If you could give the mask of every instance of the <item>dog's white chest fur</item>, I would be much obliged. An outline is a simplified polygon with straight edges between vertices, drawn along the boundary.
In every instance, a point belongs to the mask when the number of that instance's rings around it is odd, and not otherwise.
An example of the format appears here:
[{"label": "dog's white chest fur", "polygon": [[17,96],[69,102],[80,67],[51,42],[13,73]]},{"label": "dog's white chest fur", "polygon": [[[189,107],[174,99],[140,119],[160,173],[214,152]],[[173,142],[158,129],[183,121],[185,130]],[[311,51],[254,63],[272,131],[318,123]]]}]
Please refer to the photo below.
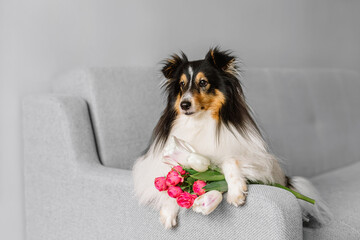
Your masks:
[{"label": "dog's white chest fur", "polygon": [[[172,135],[187,142],[194,148],[196,152],[209,158],[212,163],[220,167],[224,170],[224,163],[230,160],[236,160],[241,168],[241,172],[235,174],[234,176],[240,175],[250,180],[257,180],[265,182],[274,182],[283,183],[284,176],[280,167],[274,157],[266,151],[265,145],[261,137],[251,125],[246,125],[245,131],[246,138],[236,130],[233,126],[229,126],[230,130],[224,125],[220,126],[220,132],[217,132],[217,121],[213,119],[210,112],[203,112],[189,116],[181,115],[175,120],[171,131],[169,137]],[[166,194],[161,194],[153,187],[153,182],[156,177],[163,176],[169,171],[171,167],[163,162],[164,150],[168,143],[166,143],[164,148],[156,150],[154,143],[150,148],[149,152],[143,156],[139,158],[133,168],[134,182],[136,193],[142,203],[146,203],[153,199],[155,205],[160,206],[162,201],[162,197],[166,197]]]},{"label": "dog's white chest fur", "polygon": [[181,115],[175,122],[172,130],[170,134],[189,143],[197,152],[210,158],[213,163],[220,163],[222,158],[240,155],[246,153],[246,146],[244,146],[244,140],[242,136],[235,131],[232,132],[224,126],[221,125],[220,132],[217,132],[217,121],[212,117],[210,112],[203,112],[193,116],[189,116]]}]

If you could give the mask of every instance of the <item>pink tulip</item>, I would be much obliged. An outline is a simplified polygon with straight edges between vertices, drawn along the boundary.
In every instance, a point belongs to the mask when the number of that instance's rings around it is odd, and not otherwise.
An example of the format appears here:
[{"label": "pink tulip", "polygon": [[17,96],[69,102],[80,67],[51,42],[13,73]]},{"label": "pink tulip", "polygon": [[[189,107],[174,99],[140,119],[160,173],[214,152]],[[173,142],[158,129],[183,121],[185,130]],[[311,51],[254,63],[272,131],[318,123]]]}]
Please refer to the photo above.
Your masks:
[{"label": "pink tulip", "polygon": [[157,190],[162,191],[164,191],[168,189],[168,186],[166,184],[166,178],[164,177],[158,177],[156,178],[155,179],[154,184]]},{"label": "pink tulip", "polygon": [[182,189],[180,187],[176,186],[171,186],[167,189],[169,190],[167,191],[169,196],[173,198],[177,198],[181,193],[183,193]]},{"label": "pink tulip", "polygon": [[183,169],[180,165],[178,165],[174,167],[173,166],[172,170],[176,171],[180,174],[183,175],[187,172],[184,170]]},{"label": "pink tulip", "polygon": [[179,206],[185,208],[189,208],[193,205],[194,201],[197,196],[195,195],[193,195],[187,192],[183,192],[176,199]]},{"label": "pink tulip", "polygon": [[193,189],[194,193],[195,193],[200,196],[201,195],[205,193],[205,189],[202,188],[206,186],[206,183],[205,182],[201,180],[196,180],[198,181],[195,181],[193,185]]},{"label": "pink tulip", "polygon": [[185,181],[184,180],[183,176],[182,178],[177,171],[172,170],[167,174],[166,181],[166,185],[169,186],[175,186],[181,182]]}]

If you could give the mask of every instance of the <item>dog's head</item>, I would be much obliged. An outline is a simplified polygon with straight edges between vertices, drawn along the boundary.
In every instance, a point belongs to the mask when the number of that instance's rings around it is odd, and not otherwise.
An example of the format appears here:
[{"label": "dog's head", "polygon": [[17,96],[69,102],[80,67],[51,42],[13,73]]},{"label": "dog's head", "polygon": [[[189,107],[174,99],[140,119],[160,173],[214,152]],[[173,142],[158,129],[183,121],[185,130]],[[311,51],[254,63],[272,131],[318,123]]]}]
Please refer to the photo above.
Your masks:
[{"label": "dog's head", "polygon": [[189,116],[206,111],[211,111],[213,118],[219,120],[221,110],[228,100],[231,100],[232,95],[236,90],[242,92],[241,87],[237,78],[237,59],[227,51],[220,51],[218,48],[210,49],[203,60],[193,61],[189,61],[183,52],[182,56],[174,55],[170,58],[166,60],[162,72],[167,80],[166,85],[168,96],[169,104],[172,104],[177,114],[184,114]]},{"label": "dog's head", "polygon": [[153,141],[164,144],[170,134],[173,124],[177,117],[182,115],[190,118],[196,116],[201,116],[200,114],[206,112],[210,112],[212,117],[218,122],[218,133],[223,125],[232,131],[233,127],[238,131],[246,135],[246,130],[250,125],[257,129],[256,125],[252,118],[248,107],[245,101],[243,93],[238,76],[237,58],[228,51],[222,51],[218,48],[213,48],[208,52],[203,60],[193,61],[189,61],[184,52],[180,56],[176,54],[165,60],[162,72],[166,78],[165,87],[167,94],[167,105],[153,133]]}]

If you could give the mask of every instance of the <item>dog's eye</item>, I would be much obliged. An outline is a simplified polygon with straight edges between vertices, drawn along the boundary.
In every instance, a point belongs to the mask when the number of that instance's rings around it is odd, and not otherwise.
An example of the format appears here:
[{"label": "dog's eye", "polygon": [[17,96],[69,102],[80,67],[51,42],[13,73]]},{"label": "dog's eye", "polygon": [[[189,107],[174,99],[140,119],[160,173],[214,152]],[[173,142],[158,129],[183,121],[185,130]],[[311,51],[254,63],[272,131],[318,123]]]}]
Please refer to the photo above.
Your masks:
[{"label": "dog's eye", "polygon": [[181,87],[184,87],[185,85],[184,81],[181,81],[180,84]]},{"label": "dog's eye", "polygon": [[201,87],[206,87],[208,83],[206,80],[200,80],[199,85]]}]

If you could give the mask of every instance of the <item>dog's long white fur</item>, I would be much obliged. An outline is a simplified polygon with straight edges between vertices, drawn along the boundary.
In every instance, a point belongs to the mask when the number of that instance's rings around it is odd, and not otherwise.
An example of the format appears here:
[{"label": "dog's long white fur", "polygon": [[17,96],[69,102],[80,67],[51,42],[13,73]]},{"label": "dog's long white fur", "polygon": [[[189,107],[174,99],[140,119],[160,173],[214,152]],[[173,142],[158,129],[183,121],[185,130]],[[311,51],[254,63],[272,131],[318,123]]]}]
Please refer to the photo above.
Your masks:
[{"label": "dog's long white fur", "polygon": [[[211,117],[211,113],[207,111],[195,113],[193,116],[187,116],[183,114],[179,115],[175,121],[170,134],[189,143],[199,153],[211,159],[212,163],[224,168],[224,174],[229,186],[229,192],[236,192],[236,188],[246,190],[242,184],[236,186],[237,181],[233,184],[224,166],[230,164],[235,161],[236,165],[239,169],[241,176],[231,176],[234,178],[244,178],[255,181],[261,181],[265,183],[275,182],[285,185],[285,176],[276,158],[268,152],[266,144],[255,128],[249,122],[245,129],[247,137],[244,136],[231,126],[229,130],[226,126],[221,126],[219,137],[216,134],[217,121]],[[133,169],[133,173],[135,189],[136,194],[142,204],[151,204],[158,209],[161,209],[160,218],[166,228],[170,228],[176,224],[176,218],[178,206],[174,203],[175,199],[171,199],[166,193],[157,191],[154,186],[154,178],[161,176],[165,176],[171,167],[163,162],[163,150],[152,144],[147,154],[139,158],[136,162]],[[313,188],[311,184],[299,182],[293,182],[295,188],[304,194],[308,193],[307,189]],[[231,202],[232,200],[228,198],[229,202],[235,205],[241,205],[241,201],[246,199],[241,199],[237,202]],[[311,214],[311,210],[306,210]]]},{"label": "dog's long white fur", "polygon": [[298,176],[290,177],[290,183],[293,188],[304,195],[316,200],[315,201],[315,205],[309,203],[305,201],[300,200],[298,201],[301,207],[303,215],[304,222],[310,222],[308,227],[317,227],[320,223],[320,225],[324,225],[328,224],[333,220],[333,216],[325,201],[321,198],[320,194],[309,180],[303,177]]},{"label": "dog's long white fur", "polygon": [[[241,172],[244,177],[251,180],[259,180],[265,182],[276,182],[284,184],[285,177],[276,159],[272,155],[268,153],[267,148],[263,140],[252,125],[247,125],[247,139],[234,129],[229,130],[226,126],[222,126],[219,135],[219,139],[216,133],[217,121],[211,117],[211,113],[207,111],[196,113],[193,116],[179,115],[174,124],[170,134],[189,143],[199,153],[211,159],[212,163],[221,167],[226,160],[235,159],[239,162]],[[161,193],[156,190],[153,184],[155,178],[161,176],[165,176],[171,167],[165,164],[162,159],[163,152],[153,144],[147,154],[139,158],[134,166],[133,171],[135,191],[141,203],[146,204],[150,203],[154,206],[159,209],[170,199],[165,192]]]}]

